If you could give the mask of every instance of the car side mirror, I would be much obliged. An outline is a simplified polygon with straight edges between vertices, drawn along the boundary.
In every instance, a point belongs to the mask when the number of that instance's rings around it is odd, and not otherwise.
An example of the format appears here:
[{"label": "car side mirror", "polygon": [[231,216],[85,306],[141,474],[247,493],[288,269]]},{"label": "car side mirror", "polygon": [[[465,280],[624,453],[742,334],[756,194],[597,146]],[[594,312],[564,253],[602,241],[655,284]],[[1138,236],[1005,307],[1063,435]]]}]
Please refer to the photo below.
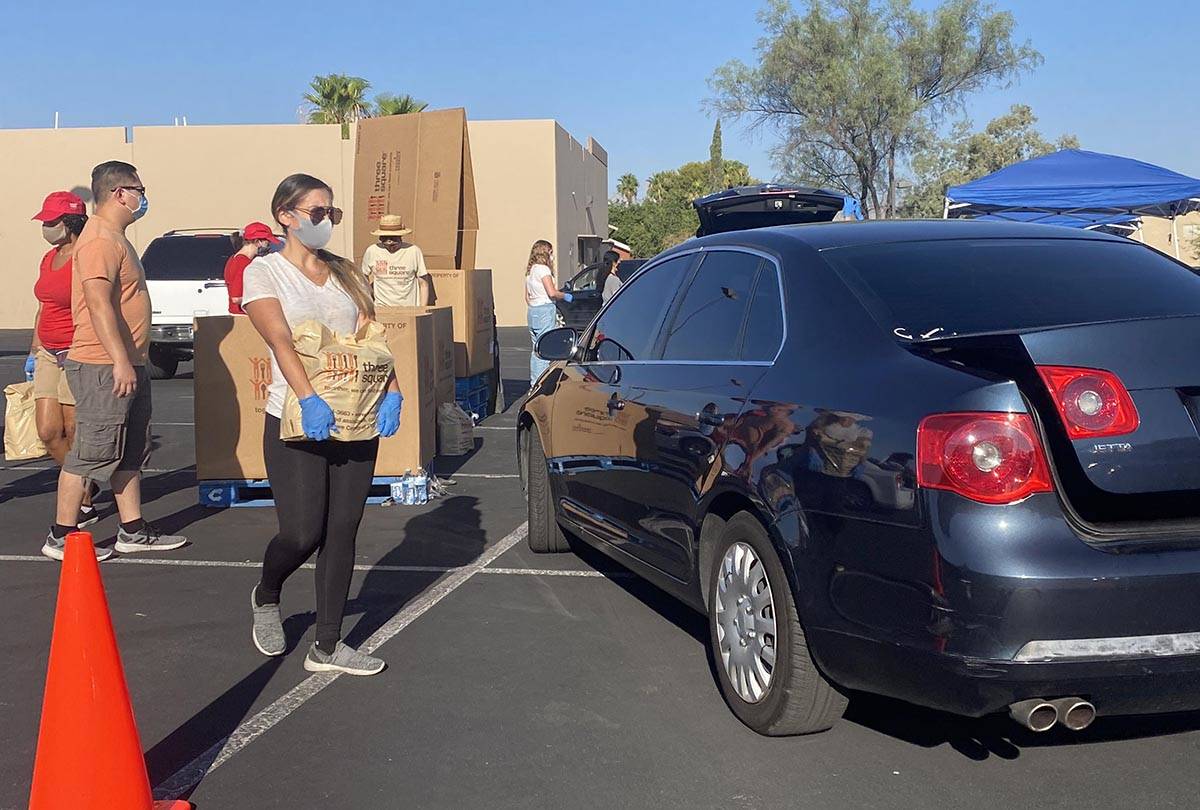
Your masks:
[{"label": "car side mirror", "polygon": [[563,327],[550,330],[543,334],[538,340],[535,351],[538,357],[547,361],[555,361],[571,359],[578,336],[575,329],[568,327]]}]

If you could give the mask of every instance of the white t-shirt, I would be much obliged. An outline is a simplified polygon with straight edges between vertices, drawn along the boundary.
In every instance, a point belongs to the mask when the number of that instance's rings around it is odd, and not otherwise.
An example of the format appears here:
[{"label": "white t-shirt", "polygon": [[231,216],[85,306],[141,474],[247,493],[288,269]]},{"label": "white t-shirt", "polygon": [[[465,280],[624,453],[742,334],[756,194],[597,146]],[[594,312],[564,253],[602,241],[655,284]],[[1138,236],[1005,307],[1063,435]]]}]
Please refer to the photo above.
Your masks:
[{"label": "white t-shirt", "polygon": [[541,264],[534,264],[529,270],[525,278],[527,301],[529,307],[553,303],[546,291],[541,279],[552,278],[553,274],[550,268]]},{"label": "white t-shirt", "polygon": [[425,304],[420,295],[421,288],[416,279],[428,276],[422,251],[417,245],[405,244],[393,254],[378,244],[371,244],[364,253],[361,270],[373,284],[376,306],[421,306]]},{"label": "white t-shirt", "polygon": [[[278,300],[289,327],[293,329],[305,321],[315,320],[336,333],[347,334],[354,332],[358,324],[359,311],[353,300],[331,276],[323,286],[317,286],[279,252],[254,259],[245,269],[243,288],[243,307],[259,299],[274,298]],[[272,373],[266,412],[276,417],[281,417],[284,399],[288,386],[272,351]]]}]

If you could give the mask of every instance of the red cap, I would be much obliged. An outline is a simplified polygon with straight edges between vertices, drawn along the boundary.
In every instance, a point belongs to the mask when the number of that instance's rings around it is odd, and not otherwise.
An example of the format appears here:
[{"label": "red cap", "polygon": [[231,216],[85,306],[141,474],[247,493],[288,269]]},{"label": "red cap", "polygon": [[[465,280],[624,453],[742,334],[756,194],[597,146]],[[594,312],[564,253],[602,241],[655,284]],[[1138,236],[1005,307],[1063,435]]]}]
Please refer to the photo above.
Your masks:
[{"label": "red cap", "polygon": [[276,237],[268,226],[260,222],[250,222],[242,231],[243,238],[247,240],[256,240],[263,239],[267,240],[273,244],[278,244],[282,241]]},{"label": "red cap", "polygon": [[78,195],[65,191],[58,191],[50,194],[45,198],[41,211],[31,219],[43,222],[51,222],[66,214],[77,215],[84,215],[86,211],[84,202]]}]

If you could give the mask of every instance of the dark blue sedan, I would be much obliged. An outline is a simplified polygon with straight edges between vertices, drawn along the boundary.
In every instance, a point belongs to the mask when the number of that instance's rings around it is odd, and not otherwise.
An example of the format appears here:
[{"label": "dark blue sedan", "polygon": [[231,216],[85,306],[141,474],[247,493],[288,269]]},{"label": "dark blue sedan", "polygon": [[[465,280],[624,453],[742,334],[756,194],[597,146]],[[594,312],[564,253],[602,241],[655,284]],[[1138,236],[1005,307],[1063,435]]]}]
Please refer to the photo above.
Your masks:
[{"label": "dark blue sedan", "polygon": [[709,616],[715,670],[728,705],[750,728],[772,736],[820,731],[838,720],[853,689],[971,716],[1006,710],[1029,729],[1084,728],[1097,716],[1200,709],[1200,279],[1189,268],[1143,245],[1115,237],[1036,225],[934,221],[817,224],[720,233],[690,241],[653,259],[630,280],[582,333],[560,328],[543,336],[538,353],[555,362],[533,389],[520,415],[520,463],[529,498],[529,543],[535,552],[565,551],[574,538],[593,546]]}]

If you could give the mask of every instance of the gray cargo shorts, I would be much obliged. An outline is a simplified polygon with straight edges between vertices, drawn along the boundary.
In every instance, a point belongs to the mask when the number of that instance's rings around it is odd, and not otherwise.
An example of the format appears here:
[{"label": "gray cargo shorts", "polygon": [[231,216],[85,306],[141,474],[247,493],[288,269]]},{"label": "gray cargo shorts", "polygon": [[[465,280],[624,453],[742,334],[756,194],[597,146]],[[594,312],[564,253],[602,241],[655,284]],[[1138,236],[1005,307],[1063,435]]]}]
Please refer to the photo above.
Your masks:
[{"label": "gray cargo shorts", "polygon": [[97,481],[108,480],[115,472],[140,470],[150,459],[150,425],[152,409],[151,382],[145,366],[136,366],[137,390],[133,396],[121,398],[113,394],[113,366],[90,364],[67,360],[64,367],[70,389],[76,400],[76,433],[74,443],[67,455],[63,467],[66,472]]}]

